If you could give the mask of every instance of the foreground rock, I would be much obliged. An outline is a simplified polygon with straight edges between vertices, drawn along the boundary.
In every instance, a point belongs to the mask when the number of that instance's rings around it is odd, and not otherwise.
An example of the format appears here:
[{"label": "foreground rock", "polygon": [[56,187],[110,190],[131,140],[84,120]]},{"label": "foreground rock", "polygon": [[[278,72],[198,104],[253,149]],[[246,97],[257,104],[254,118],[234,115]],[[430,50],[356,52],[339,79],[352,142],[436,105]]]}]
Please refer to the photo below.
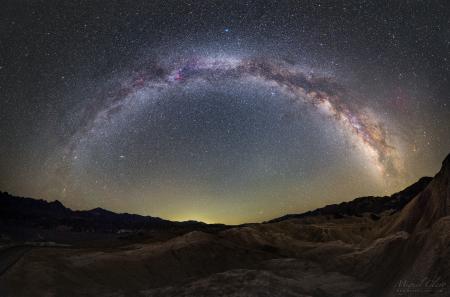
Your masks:
[{"label": "foreground rock", "polygon": [[197,296],[372,296],[450,296],[450,188],[449,184],[450,168],[450,157],[446,158],[439,173],[432,179],[422,179],[411,187],[390,197],[368,197],[311,212],[303,215],[294,215],[263,224],[254,224],[217,230],[198,230],[155,240],[144,240],[113,247],[60,247],[56,246],[32,247],[10,268],[0,278],[0,296]]}]

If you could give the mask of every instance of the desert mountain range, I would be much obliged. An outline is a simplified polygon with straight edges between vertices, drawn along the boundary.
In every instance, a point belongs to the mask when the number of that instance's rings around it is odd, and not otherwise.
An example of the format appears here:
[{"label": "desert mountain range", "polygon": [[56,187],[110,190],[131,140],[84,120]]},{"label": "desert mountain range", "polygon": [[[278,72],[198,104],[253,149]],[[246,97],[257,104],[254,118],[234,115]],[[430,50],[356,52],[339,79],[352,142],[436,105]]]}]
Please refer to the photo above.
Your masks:
[{"label": "desert mountain range", "polygon": [[450,154],[443,162],[441,170],[433,177],[424,177],[401,192],[385,197],[364,197],[300,214],[291,214],[263,223],[236,226],[210,225],[195,221],[173,222],[157,218],[126,214],[118,214],[102,209],[86,211],[72,211],[57,201],[53,202],[11,196],[5,192],[0,195],[0,296],[196,296],[276,296],[283,297],[324,296],[450,296]]}]

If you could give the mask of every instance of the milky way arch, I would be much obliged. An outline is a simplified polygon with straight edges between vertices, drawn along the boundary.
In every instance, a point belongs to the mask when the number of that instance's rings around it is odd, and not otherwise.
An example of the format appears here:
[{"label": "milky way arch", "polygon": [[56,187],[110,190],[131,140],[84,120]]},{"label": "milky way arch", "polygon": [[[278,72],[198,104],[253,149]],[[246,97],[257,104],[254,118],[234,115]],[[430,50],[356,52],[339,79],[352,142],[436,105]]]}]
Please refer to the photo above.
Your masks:
[{"label": "milky way arch", "polygon": [[200,81],[235,80],[253,79],[265,85],[279,88],[282,93],[298,101],[311,105],[315,109],[324,113],[341,129],[352,137],[381,173],[385,175],[394,175],[400,173],[398,151],[389,142],[387,130],[370,112],[347,99],[349,95],[345,88],[328,77],[320,77],[309,74],[300,67],[275,60],[261,57],[255,58],[250,58],[220,57],[222,58],[193,58],[174,63],[153,62],[123,82],[120,87],[107,93],[92,101],[91,105],[83,111],[81,124],[70,137],[64,153],[65,158],[72,156],[80,142],[88,137],[95,128],[103,125],[115,116],[134,100],[137,92],[152,92],[155,96],[178,85],[182,87],[191,82]]}]

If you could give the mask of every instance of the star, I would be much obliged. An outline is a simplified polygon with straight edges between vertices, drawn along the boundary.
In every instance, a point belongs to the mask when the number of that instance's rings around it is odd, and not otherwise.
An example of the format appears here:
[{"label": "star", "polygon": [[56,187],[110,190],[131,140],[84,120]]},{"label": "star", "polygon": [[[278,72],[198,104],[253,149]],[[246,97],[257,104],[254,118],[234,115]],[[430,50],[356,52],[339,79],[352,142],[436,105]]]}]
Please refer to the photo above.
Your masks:
[{"label": "star", "polygon": [[450,146],[449,84],[448,39],[442,30],[448,27],[448,14],[441,4],[431,3],[426,5],[407,3],[400,7],[369,4],[338,6],[299,1],[290,4],[250,1],[155,1],[146,2],[122,1],[110,9],[77,1],[69,8],[63,5],[55,7],[46,2],[36,5],[11,1],[3,16],[5,37],[0,52],[3,61],[0,66],[1,109],[0,114],[0,169],[0,189],[19,195],[46,198],[61,198],[66,205],[83,208],[113,207],[118,211],[173,218],[193,219],[192,214],[227,223],[240,223],[268,219],[290,212],[303,212],[327,203],[338,203],[350,197],[397,192],[422,175],[435,173]]}]

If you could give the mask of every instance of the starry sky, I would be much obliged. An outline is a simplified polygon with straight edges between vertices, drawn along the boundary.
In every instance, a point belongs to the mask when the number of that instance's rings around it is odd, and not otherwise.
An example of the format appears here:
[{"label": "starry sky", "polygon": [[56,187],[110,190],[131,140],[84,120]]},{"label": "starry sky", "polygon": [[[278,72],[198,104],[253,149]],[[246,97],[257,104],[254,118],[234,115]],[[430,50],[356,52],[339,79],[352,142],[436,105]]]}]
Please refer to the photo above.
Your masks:
[{"label": "starry sky", "polygon": [[173,220],[195,220],[233,224],[262,221],[289,213],[296,213],[366,195],[387,195],[402,189],[425,175],[433,175],[450,149],[450,5],[445,1],[219,1],[11,1],[3,2],[0,17],[0,189],[18,195],[59,201],[74,209],[106,208],[115,211],[157,216]]}]

